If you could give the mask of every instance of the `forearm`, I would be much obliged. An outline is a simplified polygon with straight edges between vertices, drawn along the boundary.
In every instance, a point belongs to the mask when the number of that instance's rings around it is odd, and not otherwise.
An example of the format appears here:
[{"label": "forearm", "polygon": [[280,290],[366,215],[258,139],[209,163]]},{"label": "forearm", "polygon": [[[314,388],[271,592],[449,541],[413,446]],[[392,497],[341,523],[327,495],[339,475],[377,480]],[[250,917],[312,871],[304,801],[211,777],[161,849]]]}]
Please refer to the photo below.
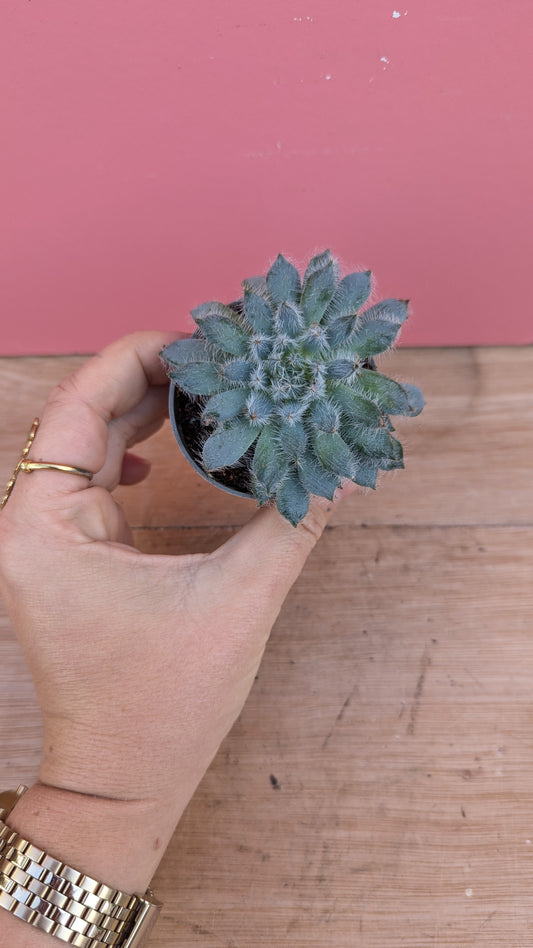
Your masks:
[{"label": "forearm", "polygon": [[[21,836],[54,857],[113,888],[132,894],[143,895],[150,883],[175,827],[176,818],[166,807],[143,802],[110,800],[78,794],[37,784],[23,796],[6,820],[9,826]],[[3,934],[0,944],[14,948],[47,948],[59,942],[0,908],[0,930]]]}]

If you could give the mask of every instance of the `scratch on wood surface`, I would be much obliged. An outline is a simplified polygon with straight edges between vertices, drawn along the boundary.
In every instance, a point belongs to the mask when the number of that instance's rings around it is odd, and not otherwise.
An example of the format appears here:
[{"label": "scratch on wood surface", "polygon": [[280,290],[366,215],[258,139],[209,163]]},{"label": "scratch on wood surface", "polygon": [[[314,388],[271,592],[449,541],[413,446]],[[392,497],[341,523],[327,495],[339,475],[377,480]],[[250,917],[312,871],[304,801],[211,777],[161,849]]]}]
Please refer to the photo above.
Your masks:
[{"label": "scratch on wood surface", "polygon": [[419,674],[413,696],[407,727],[407,734],[410,736],[414,735],[418,716],[423,695],[425,682],[428,669],[431,665],[431,659],[426,646],[421,657],[420,663]]},{"label": "scratch on wood surface", "polygon": [[491,922],[492,918],[496,915],[496,910],[493,910],[487,917],[483,922],[478,931],[481,931],[487,924]]},{"label": "scratch on wood surface", "polygon": [[357,690],[358,686],[356,683],[350,693],[344,701],[336,717],[334,724],[326,736],[322,744],[322,749],[325,749],[337,726],[344,716],[346,710],[349,706],[353,697]]}]

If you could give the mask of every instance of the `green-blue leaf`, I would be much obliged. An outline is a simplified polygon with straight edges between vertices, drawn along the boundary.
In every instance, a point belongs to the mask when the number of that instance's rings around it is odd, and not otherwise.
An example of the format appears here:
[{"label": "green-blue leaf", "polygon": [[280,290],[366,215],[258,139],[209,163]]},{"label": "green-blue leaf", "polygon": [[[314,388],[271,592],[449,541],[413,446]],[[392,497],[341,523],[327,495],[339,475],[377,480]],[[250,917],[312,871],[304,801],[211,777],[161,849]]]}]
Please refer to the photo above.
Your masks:
[{"label": "green-blue leaf", "polygon": [[356,320],[356,316],[350,315],[345,315],[330,322],[327,327],[326,337],[331,350],[337,349],[345,344],[353,332]]},{"label": "green-blue leaf", "polygon": [[397,462],[401,462],[403,454],[400,442],[396,439],[384,428],[371,429],[362,425],[348,423],[342,425],[343,435],[350,445],[355,446],[368,456],[379,460],[388,459]]},{"label": "green-blue leaf", "polygon": [[394,299],[388,299],[372,307],[357,317],[352,331],[341,344],[344,351],[358,354],[360,358],[364,359],[385,351],[391,347],[403,323],[407,317],[408,302]]},{"label": "green-blue leaf", "polygon": [[297,470],[299,478],[303,486],[312,494],[325,497],[332,501],[335,492],[341,481],[338,475],[326,470],[318,461],[310,450],[306,450],[305,454],[297,461]]},{"label": "green-blue leaf", "polygon": [[266,360],[272,352],[273,342],[272,338],[254,337],[250,341],[250,349],[252,356],[261,361]]},{"label": "green-blue leaf", "polygon": [[202,362],[210,360],[210,354],[205,340],[194,338],[184,338],[175,341],[163,349],[160,355],[169,365],[184,365],[190,362]]},{"label": "green-blue leaf", "polygon": [[309,410],[309,421],[315,427],[320,430],[328,432],[333,432],[337,430],[339,422],[339,410],[327,401],[317,399],[312,404]]},{"label": "green-blue leaf", "polygon": [[328,352],[329,344],[325,330],[317,324],[313,324],[303,333],[298,341],[301,353],[304,357],[313,359],[317,356],[323,356]]},{"label": "green-blue leaf", "polygon": [[371,291],[371,283],[372,275],[370,271],[363,271],[347,274],[340,282],[326,314],[325,319],[328,323],[336,318],[356,314],[367,300]]},{"label": "green-blue leaf", "polygon": [[201,329],[208,341],[222,351],[235,356],[245,356],[249,350],[249,337],[233,319],[215,315],[196,318],[197,324]]},{"label": "green-blue leaf", "polygon": [[272,413],[274,405],[272,400],[266,393],[258,392],[250,392],[247,404],[247,414],[253,423],[263,424],[268,420]]},{"label": "green-blue leaf", "polygon": [[276,314],[275,321],[279,332],[286,335],[292,339],[298,336],[303,326],[301,315],[296,307],[282,302]]},{"label": "green-blue leaf", "polygon": [[293,471],[289,471],[277,492],[276,497],[276,504],[279,512],[295,527],[305,516],[309,508],[310,497],[309,493],[301,483],[297,475]]},{"label": "green-blue leaf", "polygon": [[301,398],[298,400],[294,399],[284,401],[277,405],[277,413],[282,422],[287,425],[287,429],[293,426],[302,419],[307,409],[306,401]]},{"label": "green-blue leaf", "polygon": [[199,318],[200,320],[209,316],[219,317],[223,317],[231,321],[235,320],[236,313],[234,309],[230,306],[217,301],[208,301],[191,310],[191,314],[196,323]]},{"label": "green-blue leaf", "polygon": [[383,415],[375,403],[355,392],[347,385],[339,384],[332,389],[331,396],[333,400],[341,409],[348,419],[371,428],[376,428],[380,426],[382,421]]},{"label": "green-blue leaf", "polygon": [[245,316],[253,330],[258,333],[267,335],[271,333],[273,326],[273,314],[270,305],[264,297],[245,290],[244,297],[244,312]]},{"label": "green-blue leaf", "polygon": [[245,384],[250,380],[254,367],[252,364],[244,360],[233,360],[221,366],[221,374],[230,382],[238,384]]},{"label": "green-blue leaf", "polygon": [[331,264],[337,265],[329,249],[327,249],[311,258],[307,266],[304,276],[304,284],[314,273],[327,267]]},{"label": "green-blue leaf", "polygon": [[414,386],[402,386],[397,382],[373,370],[362,369],[353,383],[353,387],[363,395],[370,396],[378,405],[381,409],[389,414],[397,414],[411,416],[419,414],[423,407],[424,401],[420,390]]},{"label": "green-blue leaf", "polygon": [[254,455],[252,463],[252,472],[260,485],[269,497],[273,495],[289,468],[289,459],[280,451],[276,431],[267,425],[262,431],[255,446]]},{"label": "green-blue leaf", "polygon": [[274,306],[278,306],[284,302],[297,304],[300,302],[301,288],[301,283],[300,276],[297,269],[287,260],[280,253],[269,271],[266,278],[266,282],[268,294]]},{"label": "green-blue leaf", "polygon": [[359,320],[361,324],[371,322],[376,319],[381,319],[395,323],[401,326],[407,318],[408,314],[408,301],[391,298],[379,302],[363,312],[359,316]]},{"label": "green-blue leaf", "polygon": [[354,373],[356,366],[353,359],[337,359],[328,363],[326,367],[326,377],[330,379],[337,380],[343,379],[348,377]]},{"label": "green-blue leaf", "polygon": [[358,355],[361,359],[365,359],[388,350],[393,345],[400,327],[399,324],[380,319],[376,319],[357,328],[344,346],[344,350]]},{"label": "green-blue leaf", "polygon": [[311,260],[305,274],[301,299],[303,316],[305,324],[309,325],[315,322],[320,322],[335,293],[338,279],[338,268],[329,251],[325,251]]},{"label": "green-blue leaf", "polygon": [[242,281],[241,285],[245,293],[249,293],[263,297],[266,299],[268,295],[265,276],[263,275],[246,278]]},{"label": "green-blue leaf", "polygon": [[204,363],[191,363],[173,368],[169,373],[169,377],[176,382],[177,386],[189,394],[206,395],[213,395],[226,387],[220,371],[220,366],[210,362]]},{"label": "green-blue leaf", "polygon": [[295,459],[301,456],[305,450],[307,443],[307,435],[303,424],[299,421],[293,423],[281,422],[279,429],[279,444],[284,452],[291,458]]},{"label": "green-blue leaf", "polygon": [[203,409],[202,416],[206,423],[225,421],[232,419],[244,411],[247,399],[250,393],[247,389],[241,388],[233,388],[228,390],[220,392],[210,398]]},{"label": "green-blue leaf", "polygon": [[353,479],[358,485],[375,489],[378,472],[378,463],[374,460],[363,455],[358,458],[356,454],[356,462],[355,473]]},{"label": "green-blue leaf", "polygon": [[405,384],[401,385],[407,394],[410,407],[409,416],[417,416],[423,409],[425,405],[425,400],[421,391],[417,386],[410,384]]},{"label": "green-blue leaf", "polygon": [[259,433],[259,428],[251,426],[248,422],[237,421],[217,431],[206,440],[203,447],[203,463],[208,472],[217,470],[235,464],[245,453],[258,437]]},{"label": "green-blue leaf", "polygon": [[318,459],[323,466],[328,470],[342,477],[352,478],[354,469],[354,460],[350,449],[346,443],[338,433],[333,433],[317,432],[313,438],[313,446]]}]

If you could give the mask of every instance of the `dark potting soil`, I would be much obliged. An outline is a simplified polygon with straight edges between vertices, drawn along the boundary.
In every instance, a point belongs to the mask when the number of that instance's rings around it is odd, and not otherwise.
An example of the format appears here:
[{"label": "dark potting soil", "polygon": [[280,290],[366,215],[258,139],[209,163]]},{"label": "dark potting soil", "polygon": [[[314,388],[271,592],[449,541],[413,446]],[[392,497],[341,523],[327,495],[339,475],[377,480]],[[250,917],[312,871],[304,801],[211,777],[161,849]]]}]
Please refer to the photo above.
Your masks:
[{"label": "dark potting soil", "polygon": [[[202,458],[202,448],[205,441],[215,430],[215,425],[206,425],[201,418],[201,414],[207,399],[196,396],[190,396],[175,387],[174,398],[174,405],[176,422],[187,450],[198,466],[203,469]],[[247,462],[254,456],[251,448],[236,465],[209,474],[210,478],[225,486],[250,494],[250,474]]]}]

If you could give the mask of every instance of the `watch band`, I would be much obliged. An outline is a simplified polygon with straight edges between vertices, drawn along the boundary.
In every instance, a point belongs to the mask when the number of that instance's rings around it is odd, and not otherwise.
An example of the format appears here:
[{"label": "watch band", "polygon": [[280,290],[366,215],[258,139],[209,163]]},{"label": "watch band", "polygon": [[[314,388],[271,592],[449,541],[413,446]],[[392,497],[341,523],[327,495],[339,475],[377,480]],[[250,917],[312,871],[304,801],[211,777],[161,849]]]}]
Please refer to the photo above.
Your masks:
[{"label": "watch band", "polygon": [[144,946],[161,908],[161,904],[155,901],[150,890],[142,897],[112,888],[59,861],[20,836],[5,823],[6,818],[27,788],[20,785],[16,790],[0,793],[0,907],[33,926],[76,948],[102,948],[107,945],[116,948],[140,948]]}]

